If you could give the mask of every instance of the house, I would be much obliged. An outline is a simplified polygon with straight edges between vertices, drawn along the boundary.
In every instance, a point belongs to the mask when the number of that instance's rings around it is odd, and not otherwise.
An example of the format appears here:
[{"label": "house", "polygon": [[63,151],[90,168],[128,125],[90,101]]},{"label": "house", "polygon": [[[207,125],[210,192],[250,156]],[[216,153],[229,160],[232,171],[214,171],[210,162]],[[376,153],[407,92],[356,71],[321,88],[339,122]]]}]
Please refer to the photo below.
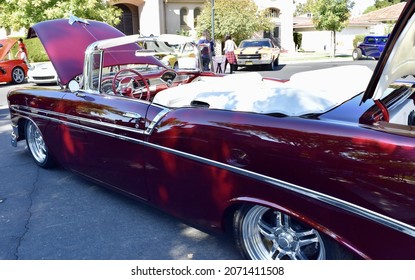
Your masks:
[{"label": "house", "polygon": [[[360,16],[352,17],[349,22],[346,28],[341,31],[336,33],[336,40],[337,44],[336,48],[336,52],[339,53],[351,54],[353,48],[353,41],[356,35],[367,35],[371,34],[376,35],[385,35],[390,33],[403,8],[407,3],[403,2],[391,6],[368,13]],[[333,47],[332,31],[320,31],[316,30],[312,22],[312,18],[308,15],[294,18],[294,25],[293,30],[302,34],[302,43],[301,48],[305,51],[331,51]]]},{"label": "house", "polygon": [[[141,34],[145,36],[151,35],[157,35],[167,33],[174,34],[183,32],[184,30],[195,37],[196,33],[197,17],[201,12],[206,1],[210,1],[214,2],[214,0],[107,0],[113,5],[119,7],[122,11],[122,15],[121,22],[116,27],[124,33],[128,35],[135,34]],[[268,36],[271,36],[278,40],[283,49],[290,50],[294,50],[293,33],[293,15],[295,7],[293,0],[253,0],[257,5],[260,10],[266,10],[274,23],[275,27]],[[12,34],[14,36],[25,36],[25,30],[23,29]],[[6,31],[0,28],[0,37],[6,37]]]},{"label": "house", "polygon": [[[116,27],[126,34],[158,35],[165,33],[171,33],[175,34],[185,30],[194,36],[197,23],[196,18],[201,12],[205,2],[210,0],[118,0],[113,2],[115,6],[119,7],[123,11],[122,22]],[[276,38],[284,49],[290,50],[294,50],[293,33],[292,35],[293,25],[293,13],[295,8],[293,0],[254,0],[260,10],[267,10],[269,16],[275,24],[275,28],[270,35]]]}]

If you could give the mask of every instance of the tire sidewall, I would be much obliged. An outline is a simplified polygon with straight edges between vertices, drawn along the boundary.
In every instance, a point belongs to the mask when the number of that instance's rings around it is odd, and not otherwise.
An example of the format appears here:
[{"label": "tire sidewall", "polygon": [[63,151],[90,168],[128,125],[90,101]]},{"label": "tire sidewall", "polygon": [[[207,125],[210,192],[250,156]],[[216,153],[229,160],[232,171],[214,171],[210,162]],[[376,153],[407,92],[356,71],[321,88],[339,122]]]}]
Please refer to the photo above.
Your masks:
[{"label": "tire sidewall", "polygon": [[[246,249],[244,240],[246,237],[242,236],[242,226],[245,218],[250,209],[256,205],[245,204],[239,208],[234,212],[233,219],[233,234],[237,249],[238,249],[243,257],[247,259],[251,259],[247,249]],[[355,258],[353,254],[342,246],[337,242],[320,231],[319,234],[322,242],[324,246],[326,259],[330,260],[349,259],[353,259]]]},{"label": "tire sidewall", "polygon": [[[53,166],[54,162],[50,154],[48,149],[45,144],[46,149],[45,158],[43,161],[39,161],[35,156],[33,150],[32,152],[31,144],[28,142],[30,141],[29,132],[30,126],[33,126],[32,130],[33,129],[37,130],[41,135],[42,133],[38,127],[33,121],[29,120],[25,122],[25,134],[26,144],[29,151],[33,159],[37,165],[43,168],[48,168],[52,166]],[[43,141],[44,141],[43,135],[42,135]]]},{"label": "tire sidewall", "polygon": [[353,60],[357,60],[361,59],[362,55],[361,50],[358,48],[357,48],[353,50],[352,55]]}]

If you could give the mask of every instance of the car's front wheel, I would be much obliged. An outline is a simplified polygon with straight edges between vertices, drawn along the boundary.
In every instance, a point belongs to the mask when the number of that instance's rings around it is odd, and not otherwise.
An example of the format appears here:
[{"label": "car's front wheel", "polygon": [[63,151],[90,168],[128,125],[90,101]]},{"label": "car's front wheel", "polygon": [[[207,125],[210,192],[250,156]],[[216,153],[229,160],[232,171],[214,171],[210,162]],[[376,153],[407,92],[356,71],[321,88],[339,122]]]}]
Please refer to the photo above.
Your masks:
[{"label": "car's front wheel", "polygon": [[312,260],[335,259],[348,259],[352,256],[338,245],[335,241],[331,240],[319,233],[316,229],[312,228],[292,217],[279,211],[258,205],[244,205],[235,212],[234,217],[233,227],[237,246],[245,258],[257,260]]},{"label": "car's front wheel", "polygon": [[267,67],[269,71],[274,71],[276,67],[275,61],[274,60],[272,61],[271,62],[268,66],[269,67]]},{"label": "car's front wheel", "polygon": [[39,129],[36,124],[32,121],[27,121],[25,127],[25,135],[27,146],[33,158],[38,166],[45,168],[51,167],[53,164],[53,160],[44,141],[43,137]]},{"label": "car's front wheel", "polygon": [[360,48],[355,48],[352,53],[352,56],[353,60],[358,60],[362,58],[362,52]]},{"label": "car's front wheel", "polygon": [[25,74],[23,69],[19,67],[15,67],[12,71],[12,83],[16,84],[20,84],[24,82],[25,78]]}]

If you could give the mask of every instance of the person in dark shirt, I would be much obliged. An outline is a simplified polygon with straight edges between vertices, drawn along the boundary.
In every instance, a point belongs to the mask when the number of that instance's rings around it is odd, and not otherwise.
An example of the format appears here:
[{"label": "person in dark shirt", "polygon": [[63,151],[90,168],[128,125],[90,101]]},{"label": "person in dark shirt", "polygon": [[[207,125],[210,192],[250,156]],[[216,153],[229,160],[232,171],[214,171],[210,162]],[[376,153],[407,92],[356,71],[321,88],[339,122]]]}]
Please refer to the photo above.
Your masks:
[{"label": "person in dark shirt", "polygon": [[198,42],[198,46],[200,47],[202,59],[203,66],[203,70],[206,71],[210,71],[210,63],[214,54],[214,43],[210,36],[209,30],[205,30],[202,35],[202,36]]}]

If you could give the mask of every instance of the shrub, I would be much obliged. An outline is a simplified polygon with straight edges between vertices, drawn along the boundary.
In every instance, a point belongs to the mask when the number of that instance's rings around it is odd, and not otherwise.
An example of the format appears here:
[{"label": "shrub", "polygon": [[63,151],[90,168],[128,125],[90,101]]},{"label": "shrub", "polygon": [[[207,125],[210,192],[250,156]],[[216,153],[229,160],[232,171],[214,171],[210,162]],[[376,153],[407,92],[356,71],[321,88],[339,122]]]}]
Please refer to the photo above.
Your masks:
[{"label": "shrub", "polygon": [[353,41],[353,47],[356,48],[359,43],[364,41],[364,39],[366,35],[356,35]]},{"label": "shrub", "polygon": [[302,42],[302,33],[294,32],[293,35],[295,45],[295,49],[298,50],[301,48]]}]

